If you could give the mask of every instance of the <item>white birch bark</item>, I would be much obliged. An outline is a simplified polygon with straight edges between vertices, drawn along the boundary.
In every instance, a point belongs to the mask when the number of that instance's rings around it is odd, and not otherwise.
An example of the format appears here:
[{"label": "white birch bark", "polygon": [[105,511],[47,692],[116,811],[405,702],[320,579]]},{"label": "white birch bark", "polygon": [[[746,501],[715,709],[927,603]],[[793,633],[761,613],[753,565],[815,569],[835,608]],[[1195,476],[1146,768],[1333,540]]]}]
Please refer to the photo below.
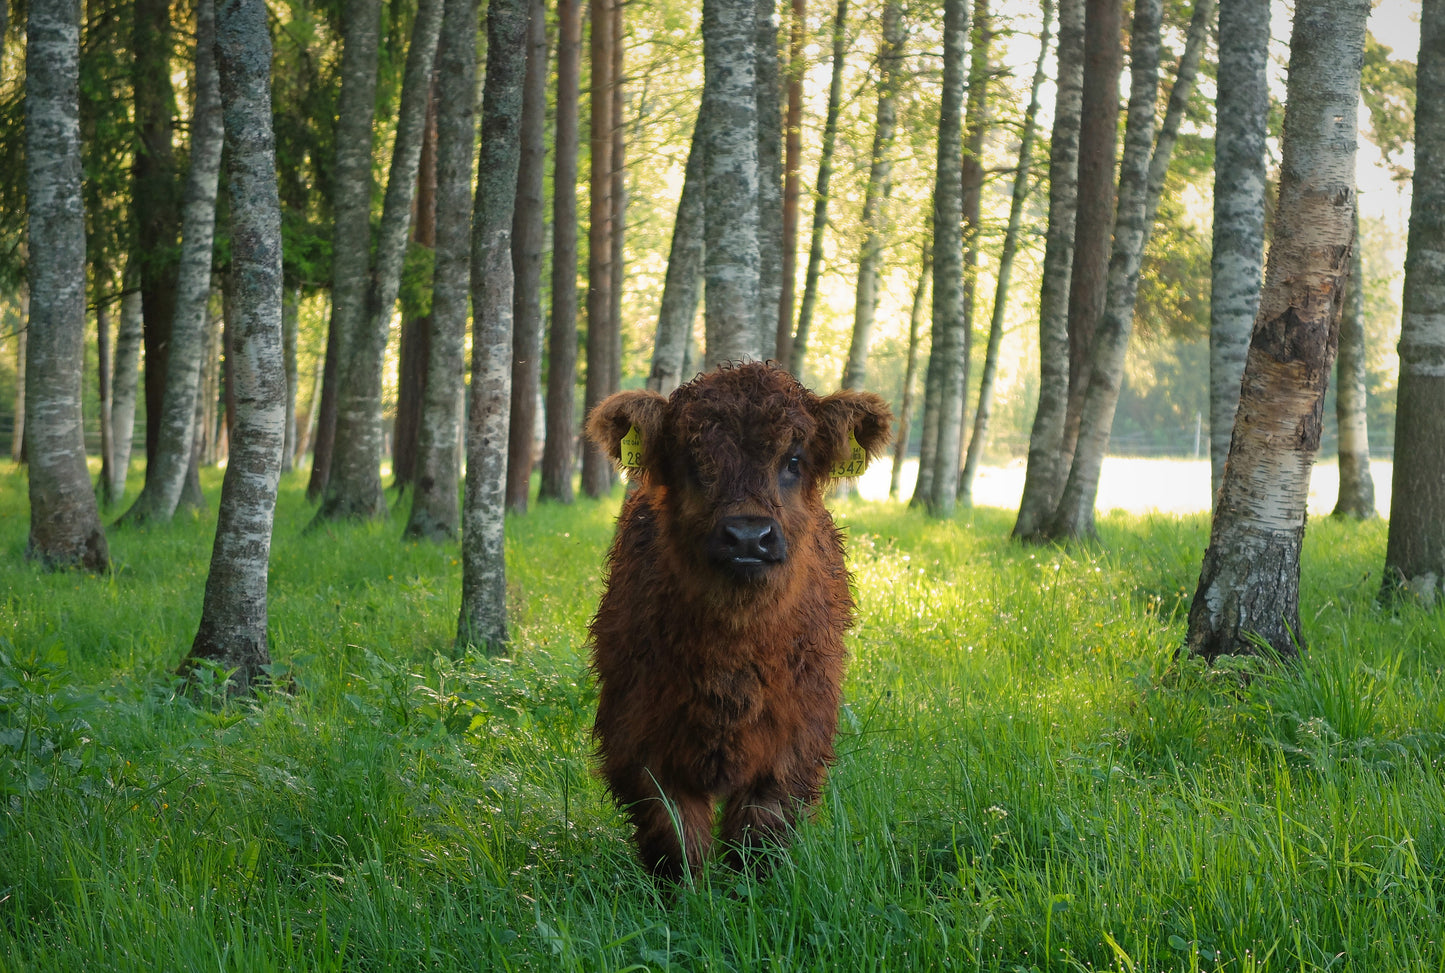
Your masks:
[{"label": "white birch bark", "polygon": [[117,502],[124,497],[134,436],[136,402],[139,383],[139,358],[143,340],[143,320],[140,290],[128,271],[122,300],[113,358],[112,393],[112,472],[111,495]]},{"label": "white birch bark", "polygon": [[695,125],[672,237],[654,344],[654,355],[647,388],[667,396],[682,382],[684,356],[696,316],[704,257],[704,151],[701,140],[704,127],[700,116]]},{"label": "white birch bark", "polygon": [[478,181],[472,228],[472,295],[474,318],[467,435],[467,470],[462,519],[462,602],[458,624],[457,645],[478,645],[499,653],[508,641],[504,529],[506,454],[509,423],[513,286],[510,239],[520,153],[520,123],[525,66],[526,0],[490,0],[487,18],[487,58],[478,167]]},{"label": "white birch bark", "polygon": [[778,51],[777,0],[756,0],[755,25],[756,76],[755,91],[758,138],[758,216],[759,292],[756,331],[760,348],[759,357],[768,358],[776,347],[777,313],[783,287],[783,144],[782,95]]},{"label": "white birch bark", "polygon": [[1350,274],[1341,321],[1336,373],[1336,413],[1338,433],[1338,455],[1339,487],[1333,516],[1365,520],[1376,516],[1374,482],[1370,465],[1370,447],[1368,434],[1366,382],[1366,340],[1364,330],[1364,285],[1357,206],[1354,218],[1356,244],[1351,253]]},{"label": "white birch bark", "polygon": [[1298,601],[1300,550],[1304,532],[1309,476],[1319,444],[1323,400],[1337,345],[1339,319],[1353,238],[1354,174],[1360,75],[1369,0],[1300,0],[1295,9],[1285,113],[1279,198],[1261,298],[1247,358],[1229,456],[1198,585],[1189,613],[1187,652],[1205,657],[1259,652],[1257,638],[1281,656],[1293,656],[1302,642]]},{"label": "white birch bark", "polygon": [[25,72],[27,233],[29,249],[29,294],[25,378],[25,450],[28,461],[30,528],[25,556],[49,569],[78,568],[98,572],[108,568],[108,550],[87,468],[81,409],[84,351],[86,264],[79,121],[79,5],[71,0],[34,0],[27,11]]},{"label": "white birch bark", "polygon": [[15,416],[12,431],[11,454],[12,461],[18,464],[22,463],[24,458],[25,410],[26,384],[26,366],[29,323],[29,289],[27,284],[21,281],[19,297],[19,322],[17,330]]}]

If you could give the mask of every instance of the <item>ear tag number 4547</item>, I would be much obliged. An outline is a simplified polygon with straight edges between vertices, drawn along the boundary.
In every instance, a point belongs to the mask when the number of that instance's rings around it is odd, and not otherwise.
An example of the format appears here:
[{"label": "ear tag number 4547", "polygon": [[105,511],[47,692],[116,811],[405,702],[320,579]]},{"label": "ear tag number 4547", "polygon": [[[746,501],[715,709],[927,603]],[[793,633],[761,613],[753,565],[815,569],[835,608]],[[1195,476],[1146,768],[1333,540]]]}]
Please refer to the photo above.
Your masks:
[{"label": "ear tag number 4547", "polygon": [[635,425],[631,425],[627,434],[620,440],[620,464],[623,468],[641,470],[643,465],[642,460],[643,443],[640,432]]},{"label": "ear tag number 4547", "polygon": [[866,470],[868,463],[866,451],[858,442],[855,434],[850,434],[849,444],[850,450],[848,459],[834,467],[831,472],[834,477],[849,478],[861,476]]}]

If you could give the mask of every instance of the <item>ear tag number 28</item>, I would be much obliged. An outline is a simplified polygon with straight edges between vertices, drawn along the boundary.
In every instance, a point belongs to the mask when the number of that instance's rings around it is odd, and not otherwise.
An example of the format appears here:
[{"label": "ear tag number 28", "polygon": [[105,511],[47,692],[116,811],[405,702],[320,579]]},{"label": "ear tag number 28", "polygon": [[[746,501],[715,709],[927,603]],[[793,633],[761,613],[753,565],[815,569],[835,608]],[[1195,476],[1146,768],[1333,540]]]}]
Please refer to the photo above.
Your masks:
[{"label": "ear tag number 28", "polygon": [[849,445],[850,451],[848,459],[834,467],[831,472],[834,477],[849,478],[861,476],[867,470],[868,460],[866,452],[856,439],[856,434],[850,433]]},{"label": "ear tag number 28", "polygon": [[643,444],[640,432],[635,425],[631,425],[627,434],[620,440],[620,465],[625,469],[641,470],[643,466],[642,460]]}]

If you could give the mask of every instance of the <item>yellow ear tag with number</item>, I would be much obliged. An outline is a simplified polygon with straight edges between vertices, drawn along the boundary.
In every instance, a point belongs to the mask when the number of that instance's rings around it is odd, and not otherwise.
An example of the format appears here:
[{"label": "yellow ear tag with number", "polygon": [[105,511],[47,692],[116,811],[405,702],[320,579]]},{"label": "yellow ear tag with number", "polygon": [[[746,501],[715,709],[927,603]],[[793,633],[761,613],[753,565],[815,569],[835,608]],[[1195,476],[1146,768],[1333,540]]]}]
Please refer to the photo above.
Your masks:
[{"label": "yellow ear tag with number", "polygon": [[643,444],[640,432],[635,425],[631,425],[627,434],[620,440],[620,464],[623,468],[641,470],[643,466],[642,459]]},{"label": "yellow ear tag with number", "polygon": [[850,450],[849,459],[837,465],[831,470],[833,477],[848,478],[861,476],[865,472],[868,465],[868,458],[865,450],[858,442],[854,433],[850,433],[849,444]]}]

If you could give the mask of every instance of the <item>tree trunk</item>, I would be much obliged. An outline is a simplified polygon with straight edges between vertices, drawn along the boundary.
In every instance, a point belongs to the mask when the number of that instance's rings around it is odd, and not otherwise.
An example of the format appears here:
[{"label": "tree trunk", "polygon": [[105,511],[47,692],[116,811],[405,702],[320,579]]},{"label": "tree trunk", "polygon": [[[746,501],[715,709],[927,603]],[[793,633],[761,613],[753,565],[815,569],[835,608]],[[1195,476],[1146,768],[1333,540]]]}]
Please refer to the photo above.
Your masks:
[{"label": "tree trunk", "polygon": [[787,368],[801,379],[803,374],[822,266],[825,232],[827,227],[833,159],[839,114],[841,106],[846,47],[846,27],[848,0],[838,0],[832,34],[832,71],[814,199],[814,207],[804,291],[799,310],[796,333],[792,338]]},{"label": "tree trunk", "polygon": [[510,237],[520,156],[520,125],[526,57],[527,0],[490,0],[487,18],[487,58],[476,200],[472,228],[472,295],[474,322],[462,546],[463,580],[457,639],[458,646],[476,645],[500,653],[508,640],[503,526],[510,395],[513,289]]},{"label": "tree trunk", "polygon": [[1260,307],[1245,368],[1231,448],[1198,585],[1189,613],[1187,651],[1211,659],[1221,654],[1256,654],[1261,641],[1282,657],[1293,656],[1303,644],[1298,605],[1299,570],[1310,472],[1319,444],[1325,389],[1337,346],[1339,321],[1353,235],[1356,117],[1368,0],[1300,0],[1295,8],[1283,134],[1280,190]]},{"label": "tree trunk", "polygon": [[853,333],[841,384],[841,388],[864,389],[868,357],[878,300],[878,280],[887,227],[887,202],[891,193],[892,147],[897,125],[897,98],[901,83],[906,34],[901,0],[888,0],[883,12],[881,27],[882,40],[878,56],[878,95],[874,138],[870,158],[870,167],[861,219],[865,236],[859,258]]},{"label": "tree trunk", "polygon": [[17,465],[25,462],[24,439],[26,420],[25,409],[26,387],[26,360],[28,356],[29,310],[29,285],[22,281],[19,290],[19,315],[20,325],[17,331],[17,347],[15,417],[12,431],[11,458]]},{"label": "tree trunk", "polygon": [[[101,473],[97,487],[101,506],[107,510],[113,505],[115,498],[112,492],[114,455],[113,450],[111,368],[112,349],[109,301],[102,296],[96,302],[97,358],[98,393],[100,414],[99,419],[101,446]],[[108,275],[104,267],[98,265],[93,270],[98,280],[105,281]]]},{"label": "tree trunk", "polygon": [[1056,508],[1069,467],[1063,453],[1069,370],[1068,306],[1077,211],[1078,169],[1083,81],[1085,19],[1085,0],[1059,0],[1058,66],[1049,176],[1049,213],[1039,307],[1040,378],[1038,403],[1031,431],[1024,488],[1012,537],[1032,541]]},{"label": "tree trunk", "polygon": [[1094,538],[1094,502],[1122,380],[1124,359],[1130,334],[1144,242],[1147,236],[1148,180],[1154,137],[1158,91],[1162,0],[1136,0],[1130,46],[1131,86],[1119,183],[1118,203],[1104,309],[1095,331],[1077,438],[1069,475],[1058,509],[1046,530],[1048,537],[1059,539]]},{"label": "tree trunk", "polygon": [[325,490],[328,481],[335,436],[339,358],[341,354],[339,329],[337,328],[333,311],[331,324],[328,330],[322,373],[320,400],[315,412],[312,439],[312,464],[306,495],[307,501],[316,502]]},{"label": "tree trunk", "polygon": [[[609,302],[609,326],[611,345],[608,350],[608,387],[614,391],[621,388],[622,352],[622,300],[626,274],[625,236],[628,197],[626,180],[625,67],[624,5],[623,0],[613,0],[611,19],[612,41],[612,118],[611,247]],[[615,473],[609,464],[608,474],[610,483]]]},{"label": "tree trunk", "polygon": [[705,221],[705,320],[707,365],[762,358],[765,347],[757,328],[760,280],[758,183],[759,179],[757,102],[755,94],[756,0],[703,0],[703,28],[705,75],[702,116],[706,120]]},{"label": "tree trunk", "polygon": [[766,359],[776,352],[777,309],[781,306],[784,237],[783,230],[783,146],[782,91],[778,53],[777,0],[756,0],[755,17],[755,94],[757,117],[759,295],[757,307],[758,357]]},{"label": "tree trunk", "polygon": [[210,297],[218,182],[224,134],[215,56],[215,3],[202,0],[197,5],[196,83],[191,132],[190,160],[183,196],[182,243],[166,358],[166,384],[159,423],[147,423],[156,432],[142,491],[120,522],[129,525],[170,521],[176,511],[194,450],[196,401]]},{"label": "tree trunk", "polygon": [[28,461],[30,528],[26,557],[50,569],[80,568],[98,573],[108,568],[108,550],[87,468],[81,407],[84,364],[86,269],[79,117],[79,5],[65,0],[32,0],[28,9],[25,69],[27,222],[30,300],[27,334],[25,449]]},{"label": "tree trunk", "polygon": [[286,379],[285,412],[283,431],[282,473],[293,470],[295,449],[297,439],[296,424],[296,387],[298,378],[297,355],[297,344],[301,295],[299,287],[287,287],[283,294],[282,324],[283,328],[283,362]]},{"label": "tree trunk", "polygon": [[1042,21],[1039,56],[1031,88],[1031,97],[1024,119],[1017,166],[1014,176],[1009,217],[1000,257],[988,340],[981,379],[977,410],[959,486],[959,501],[966,506],[972,506],[972,486],[989,431],[1000,347],[1003,334],[1012,266],[1016,254],[1024,204],[1028,196],[1036,118],[1039,108],[1039,92],[1046,74],[1046,57],[1049,48],[1053,0],[1043,0],[1041,8]]},{"label": "tree trunk", "polygon": [[[398,399],[392,446],[393,486],[400,492],[415,483],[417,451],[428,364],[432,319],[429,313],[419,318],[408,318],[402,325],[398,356]],[[435,71],[420,158],[412,228],[412,241],[434,254],[436,243],[437,116],[436,75]],[[440,40],[435,64],[439,65],[444,40]]]},{"label": "tree trunk", "polygon": [[1211,499],[1217,498],[1228,453],[1251,330],[1259,303],[1264,247],[1268,97],[1267,70],[1270,29],[1270,6],[1253,0],[1220,0],[1218,35],[1219,59],[1217,81],[1210,327],[1210,408]]},{"label": "tree trunk", "polygon": [[1337,365],[1336,413],[1339,439],[1338,452],[1339,487],[1336,506],[1331,515],[1364,520],[1376,516],[1374,481],[1371,473],[1367,418],[1366,385],[1366,347],[1364,329],[1363,273],[1359,237],[1357,208],[1354,217],[1356,243],[1351,253],[1350,277],[1346,287],[1344,309],[1341,321]]},{"label": "tree trunk", "polygon": [[[590,0],[590,58],[591,80],[590,102],[589,251],[586,311],[587,325],[586,372],[584,407],[588,413],[610,393],[611,351],[618,336],[612,332],[611,305],[612,187],[613,69],[611,19],[616,0]],[[614,468],[606,455],[592,443],[582,443],[582,490],[590,497],[600,497],[611,489]]]},{"label": "tree trunk", "polygon": [[965,89],[964,54],[970,25],[966,0],[946,0],[943,39],[943,71],[933,211],[934,234],[932,344],[925,393],[924,438],[916,494],[932,517],[950,517],[955,504],[958,475],[957,445],[961,438],[961,405],[967,377],[966,340],[963,333],[962,122]]},{"label": "tree trunk", "polygon": [[1445,315],[1445,1],[1422,0],[1415,122],[1415,165],[1404,284],[1394,470],[1383,592],[1387,596],[1397,589],[1409,590],[1432,608],[1438,601],[1445,575],[1445,455],[1440,446],[1445,429]]},{"label": "tree trunk", "polygon": [[932,258],[931,241],[925,241],[922,251],[922,266],[911,307],[906,369],[896,420],[894,452],[890,479],[889,496],[895,500],[899,494],[902,468],[907,456],[908,444],[919,353],[919,340],[924,306],[932,271]]},{"label": "tree trunk", "polygon": [[531,473],[534,462],[534,434],[540,372],[542,324],[541,278],[545,244],[544,187],[546,91],[547,73],[546,8],[544,0],[529,0],[526,70],[521,121],[521,157],[512,235],[512,256],[515,279],[510,418],[507,468],[506,509],[525,513],[527,508]]},{"label": "tree trunk", "polygon": [[682,382],[684,359],[695,321],[704,259],[704,150],[701,139],[705,126],[700,115],[695,124],[670,248],[654,346],[654,357],[647,385],[650,390],[667,395]]},{"label": "tree trunk", "polygon": [[214,544],[199,628],[181,672],[190,673],[205,662],[229,674],[228,691],[247,693],[270,662],[267,640],[267,572],[284,437],[285,377],[282,347],[282,247],[270,95],[271,48],[263,0],[219,0],[216,51],[225,121],[232,236],[231,272],[234,278],[234,318],[228,322],[233,355],[236,410]]},{"label": "tree trunk", "polygon": [[787,104],[784,128],[782,223],[783,245],[781,270],[782,288],[780,295],[776,333],[775,359],[785,365],[790,361],[792,350],[792,324],[795,296],[798,222],[801,191],[800,180],[803,82],[806,66],[804,58],[807,8],[807,0],[791,0],[791,16],[789,24],[789,53],[787,75]]},{"label": "tree trunk", "polygon": [[438,76],[436,211],[436,244],[428,367],[417,452],[417,467],[412,506],[403,536],[443,543],[455,540],[459,523],[459,450],[462,432],[457,406],[464,389],[465,341],[471,283],[471,178],[475,138],[476,45],[467,41],[477,36],[478,0],[446,0]]},{"label": "tree trunk", "polygon": [[113,500],[118,502],[124,497],[132,448],[139,372],[138,365],[142,341],[142,320],[141,295],[128,269],[123,294],[113,358],[112,399],[112,476],[110,491]]},{"label": "tree trunk", "polygon": [[558,52],[553,207],[552,297],[546,402],[546,432],[538,497],[571,504],[573,497],[572,471],[574,454],[576,361],[578,352],[577,323],[577,206],[576,191],[578,158],[579,90],[582,9],[581,0],[558,0]]},{"label": "tree trunk", "polygon": [[[343,330],[336,432],[330,475],[315,521],[384,517],[387,506],[379,468],[383,453],[381,403],[384,358],[405,255],[440,24],[443,0],[420,0],[406,60],[395,140],[378,234],[375,262],[365,250],[354,267],[348,262],[347,273],[359,269],[363,276],[360,305],[349,309]],[[376,74],[373,57],[370,67],[373,88]],[[362,241],[369,240],[369,218]]]},{"label": "tree trunk", "polygon": [[136,241],[142,297],[144,355],[144,392],[146,399],[146,479],[150,477],[163,413],[170,338],[178,280],[177,239],[180,230],[179,191],[172,142],[176,104],[171,79],[173,45],[170,0],[135,0],[132,46],[134,54],[132,78],[136,140],[132,170],[132,211],[136,224]]}]

